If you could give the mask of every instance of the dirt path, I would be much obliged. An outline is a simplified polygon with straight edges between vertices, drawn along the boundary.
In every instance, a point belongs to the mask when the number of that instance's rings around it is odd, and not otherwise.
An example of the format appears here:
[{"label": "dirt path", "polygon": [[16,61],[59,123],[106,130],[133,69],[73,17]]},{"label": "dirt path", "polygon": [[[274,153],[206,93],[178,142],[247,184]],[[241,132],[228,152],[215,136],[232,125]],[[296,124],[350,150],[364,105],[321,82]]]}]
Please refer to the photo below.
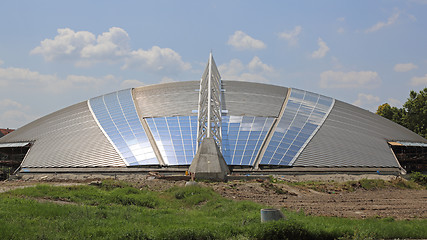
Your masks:
[{"label": "dirt path", "polygon": [[354,192],[328,193],[319,192],[312,190],[296,188],[285,184],[274,184],[272,188],[270,184],[255,182],[242,184],[242,183],[235,182],[227,184],[212,184],[212,187],[223,196],[229,198],[239,200],[248,200],[279,208],[284,207],[297,211],[301,210],[310,215],[346,217],[357,218],[379,217],[383,218],[390,217],[397,219],[427,218],[427,190],[405,190],[392,188],[376,190],[365,190],[359,189]]}]

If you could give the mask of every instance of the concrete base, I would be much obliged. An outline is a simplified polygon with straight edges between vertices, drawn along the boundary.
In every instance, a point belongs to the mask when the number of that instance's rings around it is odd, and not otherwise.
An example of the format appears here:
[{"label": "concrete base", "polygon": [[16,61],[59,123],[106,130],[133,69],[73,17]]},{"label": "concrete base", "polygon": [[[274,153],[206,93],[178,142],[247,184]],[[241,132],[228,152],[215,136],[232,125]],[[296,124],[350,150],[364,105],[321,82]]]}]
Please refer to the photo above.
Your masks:
[{"label": "concrete base", "polygon": [[199,180],[225,181],[227,176],[230,172],[230,171],[214,139],[212,138],[204,138],[199,148],[197,153],[192,162],[190,166],[189,171],[191,174],[195,174],[195,178]]}]

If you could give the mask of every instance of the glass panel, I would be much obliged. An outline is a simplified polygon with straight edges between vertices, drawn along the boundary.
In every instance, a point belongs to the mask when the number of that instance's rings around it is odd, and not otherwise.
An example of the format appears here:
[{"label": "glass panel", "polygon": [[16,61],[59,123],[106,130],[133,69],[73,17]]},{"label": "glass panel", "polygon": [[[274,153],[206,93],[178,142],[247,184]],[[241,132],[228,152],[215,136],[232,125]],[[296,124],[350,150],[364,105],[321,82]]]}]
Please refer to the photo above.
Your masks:
[{"label": "glass panel", "polygon": [[159,150],[166,164],[171,165],[190,165],[192,160],[194,157],[196,149],[197,127],[197,116],[178,116],[176,117],[151,118],[147,118],[147,122],[151,131],[153,132],[153,136],[159,148]]},{"label": "glass panel", "polygon": [[271,126],[275,118],[242,116],[226,116],[222,118],[222,150],[225,161],[230,165],[253,165],[255,159],[265,135],[271,127]]},{"label": "glass panel", "polygon": [[[154,153],[151,147],[147,149],[149,142],[141,123],[138,118],[131,94],[131,88],[90,99],[89,102],[95,116],[108,137],[118,150],[120,154],[124,159],[128,166],[147,165],[159,165],[158,161],[154,158]],[[145,152],[148,154],[141,154]]]},{"label": "glass panel", "polygon": [[271,165],[284,165],[291,166],[302,147],[316,131],[327,116],[327,114],[333,103],[333,99],[328,97],[322,96],[318,94],[296,89],[291,89],[291,93],[289,98],[283,115],[279,122],[260,164]]}]

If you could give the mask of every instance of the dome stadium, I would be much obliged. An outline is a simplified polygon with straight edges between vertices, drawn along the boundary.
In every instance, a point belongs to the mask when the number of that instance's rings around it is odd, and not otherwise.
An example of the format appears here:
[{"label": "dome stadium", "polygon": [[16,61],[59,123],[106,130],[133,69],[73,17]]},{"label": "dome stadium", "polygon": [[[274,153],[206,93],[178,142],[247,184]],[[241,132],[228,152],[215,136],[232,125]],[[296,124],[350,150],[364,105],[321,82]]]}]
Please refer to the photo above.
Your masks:
[{"label": "dome stadium", "polygon": [[246,172],[351,171],[401,171],[402,167],[392,146],[410,146],[427,147],[426,139],[391,121],[368,111],[336,99],[300,89],[250,82],[222,80],[211,56],[201,81],[172,82],[122,90],[95,97],[57,111],[32,122],[1,138],[0,151],[19,149],[24,152],[18,169],[21,173],[99,171],[148,171],[154,169],[158,171],[183,172],[188,169],[196,155],[203,138],[213,138],[218,149],[231,172]]}]

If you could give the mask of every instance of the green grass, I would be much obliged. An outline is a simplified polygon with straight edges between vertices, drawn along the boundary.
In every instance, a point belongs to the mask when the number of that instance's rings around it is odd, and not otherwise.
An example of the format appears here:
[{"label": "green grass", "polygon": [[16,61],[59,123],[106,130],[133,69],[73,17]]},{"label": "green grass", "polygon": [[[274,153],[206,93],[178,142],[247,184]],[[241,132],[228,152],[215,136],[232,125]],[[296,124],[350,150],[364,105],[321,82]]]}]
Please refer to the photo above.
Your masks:
[{"label": "green grass", "polygon": [[[288,220],[260,224],[260,209],[267,207],[248,201],[235,201],[221,197],[211,189],[197,186],[187,187],[174,187],[163,192],[157,192],[135,188],[131,184],[123,182],[107,181],[98,186],[55,187],[47,185],[18,189],[0,194],[0,239],[7,239],[326,239],[390,238],[427,238],[427,220],[421,219],[406,221],[398,221],[390,218],[384,219],[373,218],[368,220],[307,216],[303,213],[283,210]],[[68,204],[50,203],[49,200],[61,201]]]},{"label": "green grass", "polygon": [[423,174],[419,172],[414,172],[410,174],[410,177],[411,181],[412,181],[424,186],[427,190],[427,174]]}]

